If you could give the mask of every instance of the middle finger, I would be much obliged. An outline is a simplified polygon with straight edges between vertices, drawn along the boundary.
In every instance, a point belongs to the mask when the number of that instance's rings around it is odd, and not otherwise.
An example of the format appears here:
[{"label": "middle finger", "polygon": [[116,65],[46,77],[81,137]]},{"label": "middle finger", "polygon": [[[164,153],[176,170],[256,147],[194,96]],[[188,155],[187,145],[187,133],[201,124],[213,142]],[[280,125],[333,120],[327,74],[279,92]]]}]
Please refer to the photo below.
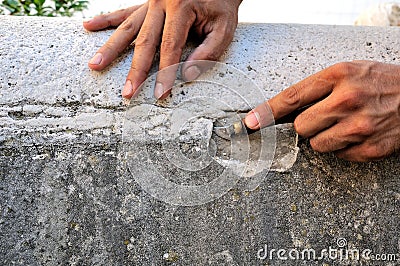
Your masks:
[{"label": "middle finger", "polygon": [[157,3],[150,2],[148,11],[141,29],[136,40],[134,53],[131,68],[128,74],[127,80],[122,93],[122,97],[130,99],[132,96],[137,95],[139,86],[144,82],[147,77],[153,62],[157,47],[159,45],[165,18],[165,13],[161,6],[156,4]]}]

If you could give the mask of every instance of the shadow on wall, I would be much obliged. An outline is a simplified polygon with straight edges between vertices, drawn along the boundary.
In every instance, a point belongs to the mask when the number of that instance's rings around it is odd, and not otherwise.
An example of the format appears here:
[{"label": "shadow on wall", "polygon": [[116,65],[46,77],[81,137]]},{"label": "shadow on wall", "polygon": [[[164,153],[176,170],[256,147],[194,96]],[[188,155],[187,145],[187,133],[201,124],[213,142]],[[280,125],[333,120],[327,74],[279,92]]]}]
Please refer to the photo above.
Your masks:
[{"label": "shadow on wall", "polygon": [[374,6],[362,12],[355,21],[355,25],[364,26],[400,26],[400,3],[390,2],[392,3],[382,3],[376,6]]}]

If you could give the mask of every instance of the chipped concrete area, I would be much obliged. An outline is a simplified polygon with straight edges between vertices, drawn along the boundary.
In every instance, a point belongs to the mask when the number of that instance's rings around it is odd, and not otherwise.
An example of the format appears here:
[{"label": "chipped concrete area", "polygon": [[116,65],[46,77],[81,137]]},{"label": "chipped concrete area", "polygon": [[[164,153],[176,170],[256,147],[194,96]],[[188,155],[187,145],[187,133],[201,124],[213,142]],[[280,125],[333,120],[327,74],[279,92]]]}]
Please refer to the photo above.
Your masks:
[{"label": "chipped concrete area", "polygon": [[[399,64],[400,29],[339,26],[246,24],[239,25],[234,41],[221,61],[241,71],[232,80],[241,97],[237,97],[224,85],[232,74],[219,67],[221,82],[212,86],[185,84],[174,89],[172,97],[161,103],[153,99],[151,86],[145,87],[137,99],[125,106],[119,95],[133,54],[130,48],[110,67],[99,73],[88,70],[86,63],[113,31],[90,33],[83,31],[80,21],[62,18],[54,19],[19,17],[0,17],[0,249],[0,265],[378,265],[363,257],[358,260],[333,260],[326,257],[319,260],[280,260],[275,252],[273,258],[259,259],[264,249],[315,249],[317,253],[324,249],[344,247],[362,250],[370,249],[373,254],[400,254],[400,174],[398,153],[378,163],[355,164],[342,161],[329,154],[321,155],[311,150],[306,139],[298,139],[298,148],[289,143],[297,142],[294,131],[286,127],[277,130],[276,140],[278,160],[269,163],[278,170],[293,163],[290,169],[265,173],[262,169],[254,175],[236,175],[234,185],[222,180],[204,193],[214,192],[212,200],[196,206],[182,206],[170,204],[151,196],[159,191],[150,186],[147,190],[142,187],[155,177],[163,177],[172,184],[183,184],[189,187],[210,183],[225,173],[226,165],[219,163],[215,156],[222,160],[230,154],[212,133],[212,122],[242,115],[253,106],[306,76],[339,61],[358,59],[369,59]],[[182,191],[181,198],[175,197],[181,187],[170,187],[178,190],[161,190],[165,200],[185,202],[185,197],[193,197],[201,203],[199,191]],[[194,161],[188,166],[179,158],[183,155]],[[398,265],[396,261],[385,261],[381,265]],[[261,91],[255,92],[249,80],[255,83]],[[194,45],[189,45],[185,52],[185,58]],[[236,172],[232,168],[225,176]],[[290,152],[297,156],[286,157]]]}]

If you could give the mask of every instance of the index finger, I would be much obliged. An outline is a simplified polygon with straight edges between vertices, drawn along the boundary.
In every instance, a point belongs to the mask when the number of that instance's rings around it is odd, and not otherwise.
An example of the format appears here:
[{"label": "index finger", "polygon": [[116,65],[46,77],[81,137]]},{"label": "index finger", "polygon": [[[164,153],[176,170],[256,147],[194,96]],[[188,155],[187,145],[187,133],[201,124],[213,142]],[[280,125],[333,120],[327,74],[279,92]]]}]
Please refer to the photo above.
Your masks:
[{"label": "index finger", "polygon": [[266,110],[271,110],[274,118],[276,120],[291,113],[297,109],[315,102],[331,93],[335,84],[335,80],[333,77],[332,68],[327,68],[291,86],[269,100],[261,104],[254,109],[246,116],[245,121],[246,125],[250,128],[255,129],[261,128],[269,125],[273,123],[269,114]]}]

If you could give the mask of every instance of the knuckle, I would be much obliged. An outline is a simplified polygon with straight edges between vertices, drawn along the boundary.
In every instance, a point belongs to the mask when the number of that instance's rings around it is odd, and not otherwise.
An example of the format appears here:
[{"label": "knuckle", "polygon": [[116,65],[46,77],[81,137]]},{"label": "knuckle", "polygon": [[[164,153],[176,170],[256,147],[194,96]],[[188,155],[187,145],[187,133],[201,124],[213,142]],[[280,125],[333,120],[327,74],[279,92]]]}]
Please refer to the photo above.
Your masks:
[{"label": "knuckle", "polygon": [[173,37],[169,36],[165,38],[164,39],[161,44],[161,51],[168,53],[171,53],[176,54],[181,53],[183,49],[183,44],[178,43]]},{"label": "knuckle", "polygon": [[129,9],[125,8],[124,9],[120,9],[112,13],[114,15],[120,17],[126,17],[126,15],[129,11]]},{"label": "knuckle", "polygon": [[354,63],[350,62],[341,62],[333,65],[330,69],[335,78],[340,78],[345,77],[352,74],[354,69]]},{"label": "knuckle", "polygon": [[370,120],[366,119],[361,119],[363,120],[359,120],[353,124],[353,125],[350,129],[350,135],[361,136],[369,136],[373,134],[374,132],[374,126],[372,122]]},{"label": "knuckle", "polygon": [[155,41],[153,35],[149,33],[143,33],[145,34],[140,34],[136,40],[135,45],[135,47],[149,47],[154,46],[155,48]]},{"label": "knuckle", "polygon": [[360,109],[364,104],[365,93],[361,90],[357,90],[353,89],[354,90],[349,90],[343,93],[342,94],[337,102],[337,106],[335,107],[342,107],[339,109],[344,109],[348,110],[353,111]]},{"label": "knuckle", "polygon": [[118,28],[118,30],[126,32],[130,32],[135,31],[135,26],[133,22],[129,19],[125,19],[127,20],[124,20]]},{"label": "knuckle", "polygon": [[[164,0],[150,0],[146,3],[148,3],[148,7],[151,9],[161,7],[159,6],[164,6],[164,2],[167,2]],[[168,1],[168,5],[170,5],[174,3],[176,1]]]},{"label": "knuckle", "polygon": [[[183,0],[173,0],[175,1],[170,1],[170,7],[177,8],[182,8],[184,6],[189,5],[191,1]],[[161,1],[159,0],[155,0],[159,2]]]},{"label": "knuckle", "polygon": [[149,6],[156,5],[157,5],[161,4],[161,0],[150,0],[148,1],[149,5]]},{"label": "knuckle", "polygon": [[283,99],[286,105],[290,106],[291,107],[297,108],[301,105],[300,88],[297,86],[291,86],[282,92]]},{"label": "knuckle", "polygon": [[111,14],[103,14],[96,17],[96,18],[100,20],[98,21],[104,21],[105,23],[105,25],[101,25],[105,28],[111,27],[112,26],[112,22],[111,17],[110,19]]}]

